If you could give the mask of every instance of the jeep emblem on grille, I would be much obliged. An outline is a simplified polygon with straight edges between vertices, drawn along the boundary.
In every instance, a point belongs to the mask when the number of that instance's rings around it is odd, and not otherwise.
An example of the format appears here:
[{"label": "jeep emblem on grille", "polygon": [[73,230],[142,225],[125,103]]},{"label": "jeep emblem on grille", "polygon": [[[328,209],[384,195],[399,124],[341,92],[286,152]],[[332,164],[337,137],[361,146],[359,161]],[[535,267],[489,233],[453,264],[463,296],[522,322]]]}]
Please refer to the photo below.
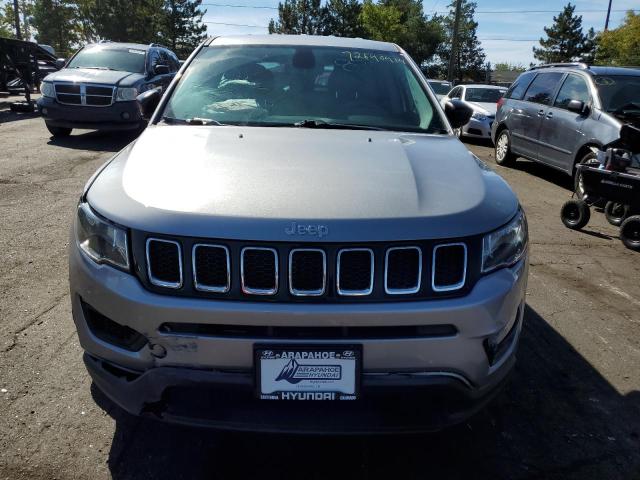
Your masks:
[{"label": "jeep emblem on grille", "polygon": [[320,224],[316,225],[310,224],[300,224],[296,222],[291,222],[291,224],[285,228],[285,233],[288,235],[303,235],[316,236],[319,238],[329,235],[329,231],[328,226]]}]

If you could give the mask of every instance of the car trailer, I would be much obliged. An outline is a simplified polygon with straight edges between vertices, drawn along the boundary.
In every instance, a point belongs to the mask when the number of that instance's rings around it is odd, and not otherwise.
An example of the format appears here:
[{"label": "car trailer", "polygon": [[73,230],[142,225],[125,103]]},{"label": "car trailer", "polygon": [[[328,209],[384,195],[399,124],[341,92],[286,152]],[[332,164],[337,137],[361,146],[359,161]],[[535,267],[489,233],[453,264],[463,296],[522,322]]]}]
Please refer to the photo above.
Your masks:
[{"label": "car trailer", "polygon": [[30,112],[35,111],[35,104],[31,99],[31,92],[50,71],[59,69],[61,65],[56,57],[36,43],[0,37],[0,95],[18,94],[23,93],[26,101],[10,103],[11,111]]},{"label": "car trailer", "polygon": [[620,228],[620,239],[627,248],[640,252],[640,129],[628,124],[621,127],[620,139],[597,152],[600,167],[589,164],[577,165],[578,172],[581,176],[585,195],[582,199],[573,199],[566,202],[561,209],[561,220],[567,228],[578,230],[586,226],[590,219],[590,206],[606,200],[605,215],[609,223]]}]

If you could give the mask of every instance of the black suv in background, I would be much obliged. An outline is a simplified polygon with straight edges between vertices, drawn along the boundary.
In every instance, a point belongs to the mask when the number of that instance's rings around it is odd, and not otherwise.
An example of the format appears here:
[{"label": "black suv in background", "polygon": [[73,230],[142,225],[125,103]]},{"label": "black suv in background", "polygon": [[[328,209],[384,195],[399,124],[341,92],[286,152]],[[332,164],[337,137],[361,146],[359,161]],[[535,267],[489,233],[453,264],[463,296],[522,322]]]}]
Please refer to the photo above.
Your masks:
[{"label": "black suv in background", "polygon": [[169,84],[180,67],[179,59],[172,51],[158,44],[143,45],[141,44],[104,42],[87,45],[76,53],[68,62],[64,68],[47,76],[42,83],[41,88],[42,97],[38,101],[38,108],[49,131],[55,136],[68,136],[74,128],[104,130],[133,130],[141,128],[144,124],[136,98],[140,93],[158,87],[164,90]]},{"label": "black suv in background", "polygon": [[[590,147],[602,147],[619,138],[621,126],[626,123],[640,125],[640,69],[590,66],[581,63],[573,64],[553,64],[534,67],[521,74],[498,104],[496,119],[492,127],[492,138],[496,146],[496,162],[501,165],[508,165],[520,156],[551,166],[572,175],[576,172],[575,165],[579,162],[586,163],[595,162],[595,156]],[[575,182],[576,192],[582,194],[582,183],[576,174]]]}]

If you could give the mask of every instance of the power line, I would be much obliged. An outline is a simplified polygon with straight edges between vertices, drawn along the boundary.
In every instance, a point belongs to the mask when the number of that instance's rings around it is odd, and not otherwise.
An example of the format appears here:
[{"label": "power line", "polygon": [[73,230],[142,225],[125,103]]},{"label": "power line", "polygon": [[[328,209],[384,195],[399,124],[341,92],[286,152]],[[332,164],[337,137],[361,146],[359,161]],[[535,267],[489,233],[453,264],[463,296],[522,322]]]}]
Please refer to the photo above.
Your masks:
[{"label": "power line", "polygon": [[228,26],[239,27],[260,28],[268,28],[268,26],[264,25],[259,25],[241,24],[231,23],[219,22],[207,21],[203,21],[203,23],[210,24]]},{"label": "power line", "polygon": [[[490,10],[480,10],[473,13],[476,14],[534,14],[561,13],[557,10]],[[607,9],[589,9],[587,10],[575,10],[574,14],[575,13],[604,13],[608,11]],[[640,10],[636,9],[619,9],[615,10],[611,10],[611,12],[626,12],[628,11],[639,12]],[[437,11],[436,14],[448,14],[450,11]]]},{"label": "power line", "polygon": [[251,5],[241,5],[231,4],[211,3],[203,3],[202,6],[224,7],[237,8],[242,8],[263,9],[278,10],[278,7],[265,6]]}]

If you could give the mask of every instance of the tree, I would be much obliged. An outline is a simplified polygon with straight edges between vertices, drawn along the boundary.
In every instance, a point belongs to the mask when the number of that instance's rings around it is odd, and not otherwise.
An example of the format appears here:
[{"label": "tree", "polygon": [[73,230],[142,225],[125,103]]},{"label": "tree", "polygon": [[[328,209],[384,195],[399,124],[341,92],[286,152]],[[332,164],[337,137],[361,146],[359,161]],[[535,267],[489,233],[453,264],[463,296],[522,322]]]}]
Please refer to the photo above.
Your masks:
[{"label": "tree", "polygon": [[344,37],[362,37],[365,33],[360,17],[363,5],[357,0],[328,0],[322,11],[323,34]]},{"label": "tree", "polygon": [[164,17],[160,34],[160,40],[176,53],[179,57],[184,58],[190,54],[196,46],[206,38],[207,26],[201,21],[206,11],[199,10],[203,0],[165,0],[164,13]]},{"label": "tree", "polygon": [[69,55],[72,49],[78,42],[79,38],[77,26],[77,10],[74,2],[67,0],[36,0],[33,9],[33,22],[34,26],[37,31],[35,37],[38,43],[51,45],[55,50],[57,55],[65,57]]},{"label": "tree", "polygon": [[541,48],[533,47],[534,58],[546,63],[556,63],[593,60],[596,44],[596,37],[594,29],[590,29],[586,36],[582,31],[582,16],[574,14],[575,6],[568,2],[560,14],[553,18],[554,22],[551,27],[543,27],[548,38],[539,40]]},{"label": "tree", "polygon": [[596,60],[599,64],[612,65],[640,65],[640,14],[637,14],[632,11],[628,11],[622,25],[616,29],[605,31],[600,34],[598,46],[596,53]]},{"label": "tree", "polygon": [[[468,0],[462,0],[458,33],[458,43],[454,65],[454,75],[460,83],[465,79],[477,81],[484,80],[486,76],[485,62],[486,56],[480,42],[477,37],[477,30],[478,24],[474,19],[476,3]],[[455,17],[455,0],[449,4],[449,14],[442,19],[445,35],[445,39],[438,49],[438,55],[441,61],[440,66],[440,75],[444,76],[448,68],[451,51]]]},{"label": "tree", "polygon": [[406,50],[418,65],[422,65],[433,56],[439,43],[442,41],[443,33],[440,23],[434,18],[428,19],[424,13],[421,0],[382,0],[374,4],[372,0],[365,0],[360,18],[368,38],[396,43]]},{"label": "tree", "polygon": [[320,0],[285,0],[284,3],[279,3],[278,10],[278,21],[271,20],[269,24],[269,33],[290,34],[301,34],[320,35],[325,32],[321,5]]},{"label": "tree", "polygon": [[[15,19],[13,2],[11,1],[0,7],[0,36],[11,38],[15,38]],[[29,19],[32,14],[32,0],[19,0],[18,4],[20,16],[20,27],[22,39],[29,41],[31,38],[31,28],[29,23]]]},{"label": "tree", "polygon": [[519,63],[499,62],[494,65],[493,70],[497,72],[516,72],[520,73],[526,71],[527,67],[526,67]]}]

